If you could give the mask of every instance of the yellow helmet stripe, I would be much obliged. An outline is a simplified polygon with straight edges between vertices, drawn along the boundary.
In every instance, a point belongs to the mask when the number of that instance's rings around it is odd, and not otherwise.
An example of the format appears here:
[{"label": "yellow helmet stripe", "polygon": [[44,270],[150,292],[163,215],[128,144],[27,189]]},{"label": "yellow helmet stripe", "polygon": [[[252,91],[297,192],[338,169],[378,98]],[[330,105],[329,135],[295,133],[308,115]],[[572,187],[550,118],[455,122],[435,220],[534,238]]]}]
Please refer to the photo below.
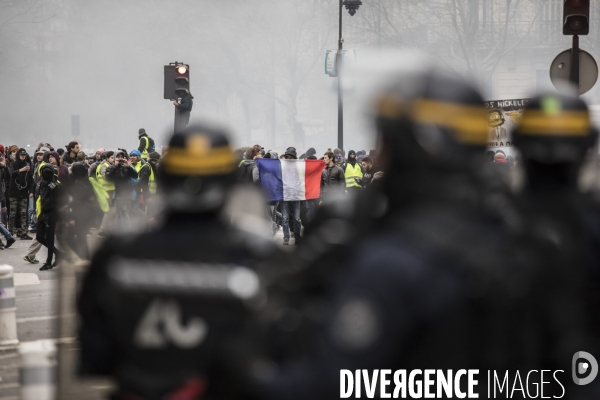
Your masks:
[{"label": "yellow helmet stripe", "polygon": [[563,111],[553,114],[549,114],[539,110],[529,110],[524,113],[519,130],[520,134],[531,135],[564,136],[585,136],[589,135],[591,127],[591,122],[588,113],[584,111]]},{"label": "yellow helmet stripe", "polygon": [[487,142],[487,132],[488,128],[487,119],[487,111],[483,106],[474,106],[439,101],[423,100],[419,100],[415,102],[413,110],[413,117],[416,122],[424,124],[432,124],[450,128],[453,133],[454,139],[461,143],[479,145],[485,145]]},{"label": "yellow helmet stripe", "polygon": [[198,157],[197,152],[184,148],[170,148],[164,158],[163,165],[166,172],[178,175],[202,175],[223,174],[232,172],[235,168],[235,159],[229,147],[223,147],[221,148],[211,149],[208,153]]}]

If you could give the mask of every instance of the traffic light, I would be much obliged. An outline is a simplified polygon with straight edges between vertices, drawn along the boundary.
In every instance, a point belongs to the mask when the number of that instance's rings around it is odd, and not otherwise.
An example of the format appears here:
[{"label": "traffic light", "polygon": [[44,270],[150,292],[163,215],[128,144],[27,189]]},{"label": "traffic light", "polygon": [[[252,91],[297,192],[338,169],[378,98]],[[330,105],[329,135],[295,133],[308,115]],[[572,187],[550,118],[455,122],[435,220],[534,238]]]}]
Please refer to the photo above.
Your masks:
[{"label": "traffic light", "polygon": [[565,0],[564,2],[563,35],[589,35],[589,25],[590,5],[589,0]]},{"label": "traffic light", "polygon": [[190,91],[189,70],[189,65],[175,62],[169,65],[164,65],[164,99],[169,99],[173,100],[184,97],[184,95]]}]

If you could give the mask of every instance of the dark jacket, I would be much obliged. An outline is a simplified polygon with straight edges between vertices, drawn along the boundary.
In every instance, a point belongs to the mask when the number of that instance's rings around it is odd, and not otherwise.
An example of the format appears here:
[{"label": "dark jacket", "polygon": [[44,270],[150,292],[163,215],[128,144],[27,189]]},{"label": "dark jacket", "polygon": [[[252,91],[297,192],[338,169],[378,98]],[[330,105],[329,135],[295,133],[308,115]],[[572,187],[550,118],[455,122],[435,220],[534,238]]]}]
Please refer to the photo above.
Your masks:
[{"label": "dark jacket", "polygon": [[150,160],[142,167],[139,173],[139,187],[142,193],[146,198],[150,196],[149,187],[150,172],[153,171],[154,175],[154,179],[156,183],[158,173],[156,163]]},{"label": "dark jacket", "polygon": [[11,198],[24,199],[29,197],[29,193],[33,191],[33,175],[34,171],[31,167],[29,171],[18,172],[20,169],[28,165],[28,162],[17,159],[11,163],[9,168],[10,174],[10,185],[8,195]]},{"label": "dark jacket", "polygon": [[338,193],[344,191],[346,186],[345,179],[345,175],[343,169],[336,165],[331,166],[333,167],[327,167],[322,171],[321,186],[321,194]]},{"label": "dark jacket", "polygon": [[111,182],[114,182],[115,186],[115,192],[116,196],[123,195],[130,195],[132,188],[130,184],[130,179],[137,179],[138,175],[137,171],[133,167],[129,167],[125,165],[119,165],[115,160],[115,163],[106,169],[106,179]]},{"label": "dark jacket", "polygon": [[87,167],[83,162],[78,162],[73,164],[71,185],[69,190],[69,194],[71,198],[70,209],[71,217],[76,224],[91,221],[90,215],[95,215],[100,211],[94,190],[89,180],[88,175]]},{"label": "dark jacket", "polygon": [[[138,147],[138,151],[143,154],[145,150],[149,152],[150,144],[150,139],[146,133],[142,133],[144,134],[139,135]],[[141,139],[145,138],[145,140]]]},{"label": "dark jacket", "polygon": [[63,154],[63,158],[64,164],[70,165],[76,162],[77,158],[76,156],[73,158],[70,157],[70,153],[68,151]]},{"label": "dark jacket", "polygon": [[46,164],[41,169],[42,178],[40,181],[38,191],[40,197],[42,214],[55,211],[57,207],[60,184],[58,182],[57,174],[58,170],[56,167],[50,164]]},{"label": "dark jacket", "polygon": [[187,113],[191,112],[193,105],[193,96],[190,95],[181,99],[180,104],[178,108],[181,114],[182,113],[187,112]]},{"label": "dark jacket", "polygon": [[[0,166],[0,202],[4,202],[4,197],[8,188],[8,186],[10,182],[10,173],[8,168],[3,166]],[[0,157],[2,157],[1,154]]]},{"label": "dark jacket", "polygon": [[[78,301],[78,309],[81,319],[79,335],[81,346],[80,368],[83,374],[113,375],[122,389],[137,393],[145,390],[161,397],[180,388],[195,377],[207,384],[206,398],[238,398],[223,391],[234,392],[239,389],[223,380],[224,357],[228,339],[239,335],[244,325],[244,318],[248,314],[243,303],[231,295],[220,292],[218,287],[203,286],[196,281],[185,292],[178,283],[164,291],[172,282],[186,282],[186,277],[219,276],[230,266],[251,270],[263,259],[274,259],[280,250],[267,240],[253,235],[253,241],[247,240],[250,234],[238,232],[220,220],[217,214],[180,214],[168,216],[165,225],[151,232],[138,235],[131,235],[125,241],[123,237],[109,238],[95,254],[83,282]],[[175,339],[167,339],[168,346],[152,348],[137,345],[140,341],[135,333],[139,322],[150,307],[161,307],[161,296],[168,296],[166,306],[173,305],[185,318],[185,323],[191,326],[189,321],[202,321],[209,329],[197,345],[180,346]],[[147,277],[151,280],[160,276],[162,271],[172,277],[184,280],[168,279],[163,286],[140,295],[134,290],[128,290],[111,276],[115,270],[121,270],[123,264],[125,269],[141,265],[149,271]],[[168,266],[168,270],[160,270],[164,266]]]}]

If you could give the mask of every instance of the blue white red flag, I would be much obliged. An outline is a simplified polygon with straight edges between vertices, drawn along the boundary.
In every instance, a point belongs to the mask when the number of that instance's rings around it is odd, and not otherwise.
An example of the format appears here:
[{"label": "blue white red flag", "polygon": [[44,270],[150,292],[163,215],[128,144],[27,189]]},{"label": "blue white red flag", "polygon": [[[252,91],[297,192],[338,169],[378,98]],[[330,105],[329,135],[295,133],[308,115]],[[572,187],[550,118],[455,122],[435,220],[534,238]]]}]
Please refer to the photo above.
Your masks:
[{"label": "blue white red flag", "polygon": [[296,160],[274,159],[261,159],[255,160],[258,167],[261,184],[269,201],[297,201],[315,199],[320,197],[320,187],[322,171],[325,167],[322,160]]}]

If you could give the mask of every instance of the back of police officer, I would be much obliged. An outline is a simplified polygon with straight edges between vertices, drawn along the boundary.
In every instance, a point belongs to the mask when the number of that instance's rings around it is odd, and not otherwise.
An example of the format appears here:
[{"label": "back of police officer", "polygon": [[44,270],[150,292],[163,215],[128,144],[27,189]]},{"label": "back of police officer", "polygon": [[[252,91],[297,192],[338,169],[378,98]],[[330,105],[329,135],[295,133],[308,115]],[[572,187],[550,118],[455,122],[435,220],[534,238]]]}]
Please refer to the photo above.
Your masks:
[{"label": "back of police officer", "polygon": [[[258,397],[278,399],[331,399],[340,396],[340,370],[404,369],[408,371],[419,369],[480,369],[480,398],[485,398],[486,370],[495,370],[500,373],[556,367],[556,362],[550,350],[562,332],[552,332],[535,321],[546,316],[545,303],[555,283],[555,264],[543,256],[547,243],[534,238],[519,235],[517,228],[505,218],[512,205],[504,198],[489,198],[477,172],[484,168],[483,157],[486,141],[486,115],[481,96],[465,83],[433,71],[399,76],[381,95],[377,104],[376,116],[385,174],[379,193],[385,198],[372,205],[376,210],[370,223],[365,221],[362,245],[357,248],[357,236],[352,237],[340,249],[340,265],[319,264],[318,260],[298,273],[301,283],[319,276],[327,280],[312,302],[325,308],[314,329],[318,331],[312,350],[302,355],[284,356],[276,376],[253,380]],[[335,243],[349,226],[350,217],[337,216],[333,224],[322,224],[313,234]],[[274,320],[273,325],[282,325],[281,332],[302,328]],[[296,303],[299,315],[307,315],[310,310]],[[309,290],[304,290],[306,298],[316,294]],[[509,398],[506,391],[495,398]]]},{"label": "back of police officer", "polygon": [[[519,195],[519,205],[530,234],[546,237],[552,245],[552,254],[563,275],[563,284],[557,288],[548,309],[555,317],[556,330],[566,326],[579,328],[573,332],[578,336],[560,345],[565,349],[561,357],[564,363],[569,363],[576,352],[586,351],[600,361],[600,213],[597,201],[590,195],[581,192],[578,181],[582,166],[597,142],[597,131],[592,125],[591,116],[585,103],[577,97],[565,94],[549,93],[532,98],[524,110],[521,122],[513,136],[513,142],[520,152],[527,183]],[[595,391],[593,399],[600,396],[600,381],[595,381],[596,386],[581,385],[569,391],[568,398],[575,398],[583,393]]]},{"label": "back of police officer", "polygon": [[223,221],[220,211],[235,180],[235,161],[226,135],[218,130],[197,126],[171,137],[168,152],[160,166],[160,188],[166,204],[166,219],[161,227],[152,232],[131,236],[116,236],[108,239],[94,257],[85,278],[78,304],[81,321],[81,372],[85,374],[101,374],[115,377],[120,387],[116,399],[154,399],[173,398],[189,400],[214,397],[235,398],[236,386],[227,380],[220,364],[227,340],[243,329],[245,322],[245,303],[259,292],[258,279],[254,271],[258,262],[275,250],[271,242],[263,241],[256,235],[242,234]]}]

